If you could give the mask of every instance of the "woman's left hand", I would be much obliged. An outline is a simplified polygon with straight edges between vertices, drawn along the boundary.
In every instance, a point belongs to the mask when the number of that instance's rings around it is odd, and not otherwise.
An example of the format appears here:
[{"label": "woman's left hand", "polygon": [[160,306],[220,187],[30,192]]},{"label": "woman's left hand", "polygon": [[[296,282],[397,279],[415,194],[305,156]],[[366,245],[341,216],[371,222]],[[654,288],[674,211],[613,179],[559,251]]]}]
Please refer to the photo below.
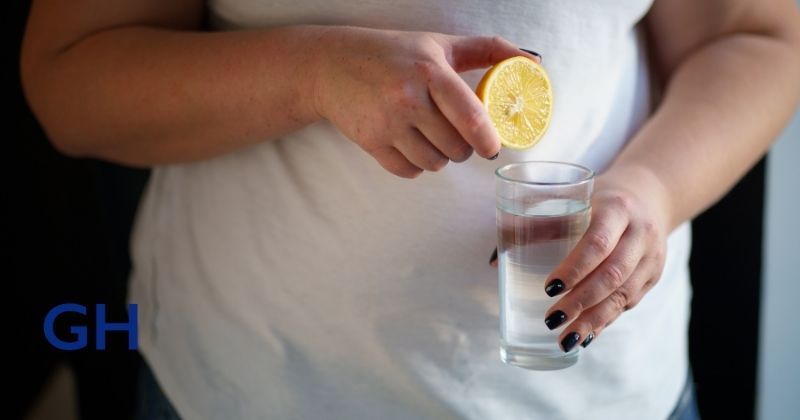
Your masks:
[{"label": "woman's left hand", "polygon": [[665,261],[666,238],[670,228],[668,205],[660,183],[646,170],[613,170],[597,178],[592,199],[591,222],[585,234],[573,250],[550,275],[545,283],[547,295],[554,296],[570,291],[546,312],[545,323],[551,330],[568,323],[558,339],[564,352],[569,351],[579,343],[585,347],[622,313],[635,306],[660,278]]},{"label": "woman's left hand", "polygon": [[[596,179],[592,203],[591,222],[585,234],[573,250],[552,272],[545,283],[545,292],[552,297],[570,291],[546,311],[545,325],[552,329],[568,324],[558,339],[564,351],[569,351],[579,343],[585,347],[623,312],[635,306],[660,278],[665,260],[667,234],[671,230],[670,205],[666,190],[657,178],[646,168],[613,168]],[[497,266],[496,249],[489,264]]]}]

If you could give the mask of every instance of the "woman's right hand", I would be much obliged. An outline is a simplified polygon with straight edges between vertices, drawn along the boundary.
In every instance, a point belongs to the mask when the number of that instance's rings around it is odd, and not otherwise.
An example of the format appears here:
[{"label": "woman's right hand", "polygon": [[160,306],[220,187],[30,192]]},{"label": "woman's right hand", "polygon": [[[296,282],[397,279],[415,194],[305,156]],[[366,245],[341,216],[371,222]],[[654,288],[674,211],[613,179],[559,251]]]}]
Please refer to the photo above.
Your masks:
[{"label": "woman's right hand", "polygon": [[401,177],[414,178],[424,170],[435,171],[442,169],[449,161],[463,162],[475,151],[484,158],[494,158],[500,150],[499,138],[477,96],[457,73],[468,70],[488,67],[506,58],[523,55],[539,61],[538,57],[524,52],[500,37],[462,37],[435,33],[390,31],[347,27],[333,27],[325,30],[320,39],[319,57],[315,61],[319,67],[314,82],[314,106],[320,117],[328,119],[346,136],[375,158],[386,170]]}]

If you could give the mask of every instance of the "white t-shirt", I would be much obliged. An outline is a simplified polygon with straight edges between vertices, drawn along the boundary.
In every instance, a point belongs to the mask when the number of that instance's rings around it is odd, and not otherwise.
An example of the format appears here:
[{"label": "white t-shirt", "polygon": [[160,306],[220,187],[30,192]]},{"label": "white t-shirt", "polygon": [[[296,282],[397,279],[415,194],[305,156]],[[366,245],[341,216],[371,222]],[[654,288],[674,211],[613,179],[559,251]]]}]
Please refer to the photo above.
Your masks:
[{"label": "white t-shirt", "polygon": [[[392,176],[327,122],[320,122],[284,137],[198,163],[156,167],[139,212],[134,241],[131,301],[140,305],[140,348],[177,411],[188,419],[625,419],[664,419],[676,403],[687,373],[688,271],[689,227],[686,223],[669,237],[667,264],[661,280],[634,309],[624,314],[584,351],[575,367],[551,372],[530,371],[502,364],[498,351],[499,340],[497,271],[487,263],[496,242],[493,169],[509,162],[536,159],[575,161],[602,172],[649,113],[649,81],[636,25],[649,8],[650,1],[438,0],[216,0],[209,3],[212,21],[220,30],[305,23],[336,24],[476,35],[500,35],[521,46],[541,53],[553,83],[555,109],[550,131],[535,149],[524,152],[502,151],[496,162],[477,157],[410,181]],[[480,71],[464,76],[473,84]]]}]

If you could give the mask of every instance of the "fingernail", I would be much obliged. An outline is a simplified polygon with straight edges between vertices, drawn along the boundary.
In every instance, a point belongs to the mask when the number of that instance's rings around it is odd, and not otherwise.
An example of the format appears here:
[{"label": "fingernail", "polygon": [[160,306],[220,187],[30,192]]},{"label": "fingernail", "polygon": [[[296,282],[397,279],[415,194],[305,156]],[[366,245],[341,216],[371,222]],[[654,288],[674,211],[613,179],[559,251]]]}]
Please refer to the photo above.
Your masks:
[{"label": "fingernail", "polygon": [[494,160],[498,158],[499,154],[499,152],[497,153],[493,156],[488,158],[490,160]]},{"label": "fingernail", "polygon": [[553,297],[563,292],[565,288],[565,284],[559,279],[555,279],[546,286],[545,291],[548,296]]},{"label": "fingernail", "polygon": [[534,51],[522,48],[519,49],[525,52],[533,55],[541,59],[542,59],[542,56],[538,53]]},{"label": "fingernail", "polygon": [[569,352],[578,342],[580,338],[580,334],[576,332],[571,332],[561,341],[561,345],[564,352]]},{"label": "fingernail", "polygon": [[498,257],[497,248],[495,248],[491,255],[489,262],[490,265],[496,261]]},{"label": "fingernail", "polygon": [[587,336],[585,340],[581,343],[581,346],[585,348],[591,343],[595,336],[593,332],[590,332]]},{"label": "fingernail", "polygon": [[563,311],[557,310],[547,317],[544,322],[549,329],[552,330],[556,328],[562,324],[566,319],[566,315]]}]

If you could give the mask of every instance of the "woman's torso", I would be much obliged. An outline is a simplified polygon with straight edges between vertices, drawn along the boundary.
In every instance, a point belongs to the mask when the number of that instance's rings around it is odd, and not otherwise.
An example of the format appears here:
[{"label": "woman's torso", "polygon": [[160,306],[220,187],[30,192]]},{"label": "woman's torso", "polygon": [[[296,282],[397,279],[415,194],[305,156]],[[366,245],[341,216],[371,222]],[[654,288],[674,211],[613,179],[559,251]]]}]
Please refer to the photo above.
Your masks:
[{"label": "woman's torso", "polygon": [[[686,373],[685,332],[688,310],[688,225],[671,236],[663,279],[634,310],[615,321],[570,370],[537,373],[502,365],[498,355],[497,272],[486,263],[496,242],[492,169],[507,162],[534,159],[565,160],[604,170],[649,111],[649,87],[641,44],[634,26],[650,6],[646,0],[606,2],[361,0],[310,1],[220,0],[210,2],[211,20],[220,29],[267,27],[303,23],[351,25],[475,35],[499,35],[542,54],[555,91],[555,111],[549,134],[530,152],[503,151],[496,162],[475,157],[411,181],[394,177],[324,121],[284,137],[199,163],[156,168],[140,211],[135,235],[132,301],[140,304],[142,350],[178,411],[188,418],[570,418],[665,418],[676,401]],[[472,84],[479,73],[465,75]]]}]

